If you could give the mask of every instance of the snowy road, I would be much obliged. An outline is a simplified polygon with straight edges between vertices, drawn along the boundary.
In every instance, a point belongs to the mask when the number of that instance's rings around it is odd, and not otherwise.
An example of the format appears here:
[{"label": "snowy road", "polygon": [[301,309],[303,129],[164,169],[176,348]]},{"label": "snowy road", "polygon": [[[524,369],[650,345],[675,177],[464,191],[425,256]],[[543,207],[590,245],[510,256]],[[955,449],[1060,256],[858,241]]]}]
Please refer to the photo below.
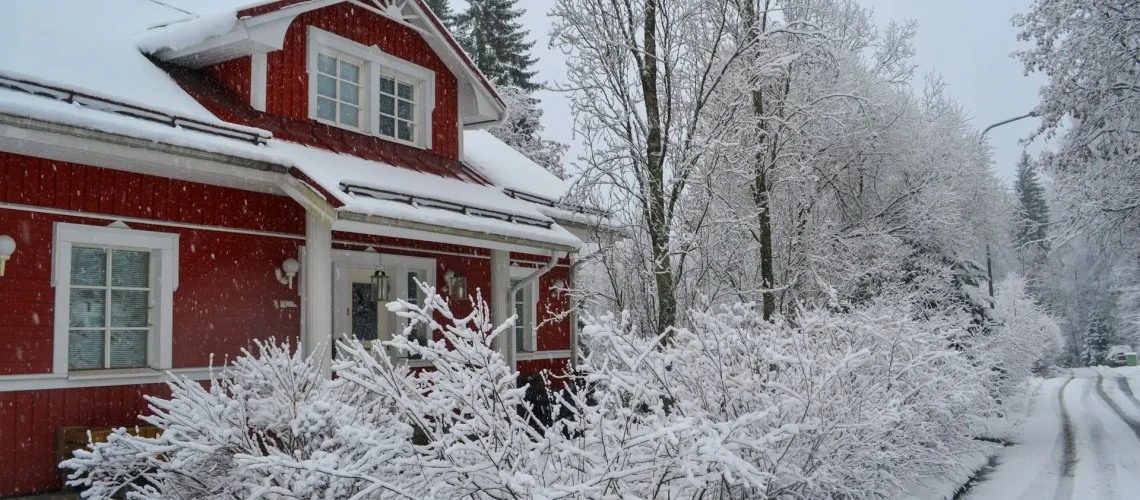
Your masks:
[{"label": "snowy road", "polygon": [[1014,440],[1017,444],[1002,451],[998,457],[998,465],[965,496],[970,500],[1035,500],[1140,499],[1140,399],[1140,369],[1133,367],[1117,369],[1075,369],[1068,375],[1044,381],[1039,387],[1029,415]]}]

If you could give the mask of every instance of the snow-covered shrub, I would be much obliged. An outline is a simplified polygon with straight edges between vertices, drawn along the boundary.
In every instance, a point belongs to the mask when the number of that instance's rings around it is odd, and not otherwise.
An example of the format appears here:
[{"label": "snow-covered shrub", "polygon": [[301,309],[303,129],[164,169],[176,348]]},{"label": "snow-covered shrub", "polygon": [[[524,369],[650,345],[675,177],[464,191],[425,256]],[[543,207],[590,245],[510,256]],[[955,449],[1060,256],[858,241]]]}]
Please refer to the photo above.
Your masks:
[{"label": "snow-covered shrub", "polygon": [[1001,370],[1001,376],[993,379],[993,389],[1003,397],[1009,397],[1023,389],[1023,385],[1033,374],[1038,373],[1055,363],[1064,346],[1059,323],[1028,293],[1025,279],[1012,275],[996,285],[996,326],[991,334],[978,339],[976,351],[988,365]]},{"label": "snow-covered shrub", "polygon": [[655,456],[676,461],[659,473],[676,498],[696,498],[705,493],[736,498],[889,498],[901,482],[948,471],[956,465],[958,455],[974,447],[967,437],[986,405],[979,372],[947,343],[965,325],[947,320],[917,322],[909,308],[877,303],[852,312],[808,311],[793,324],[764,322],[752,305],[734,305],[709,314],[692,313],[692,330],[677,330],[670,347],[657,349],[653,340],[620,333],[626,325],[611,318],[585,330],[594,350],[585,368],[602,382],[596,391],[620,394],[670,433],[671,441],[660,446],[675,452]]},{"label": "snow-covered shrub", "polygon": [[690,313],[692,328],[675,330],[668,346],[638,333],[629,314],[603,317],[582,332],[590,352],[566,391],[550,393],[560,406],[558,419],[536,418],[518,378],[495,348],[495,337],[511,330],[511,323],[493,325],[486,305],[477,297],[472,314],[456,318],[443,300],[425,287],[426,304],[391,303],[389,309],[414,324],[425,323],[437,340],[423,346],[400,337],[386,344],[390,351],[407,351],[432,366],[429,370],[411,369],[387,356],[376,356],[356,341],[339,344],[334,380],[322,381],[314,362],[291,353],[288,346],[262,345],[257,356],[248,353],[207,387],[188,381],[175,382],[171,400],[150,398],[154,415],[144,419],[164,430],[159,438],[147,439],[120,432],[62,465],[76,470],[73,484],[89,487],[87,498],[104,498],[128,488],[132,498],[470,498],[477,499],[538,498],[890,498],[902,482],[948,470],[971,447],[969,427],[986,408],[982,376],[949,341],[965,325],[952,319],[917,320],[910,308],[875,302],[851,311],[808,310],[791,323],[768,323],[751,304],[727,306],[710,313]]},{"label": "snow-covered shrub", "polygon": [[148,397],[153,414],[142,419],[162,429],[161,436],[151,439],[118,431],[89,451],[79,451],[61,466],[77,470],[71,485],[87,487],[85,498],[109,498],[121,491],[129,491],[128,498],[347,498],[385,486],[369,479],[378,476],[390,479],[406,474],[392,458],[411,455],[412,427],[394,417],[373,395],[351,386],[323,383],[313,360],[291,352],[290,345],[260,344],[257,355],[246,352],[205,388],[201,383],[187,380],[173,380],[171,399]]}]

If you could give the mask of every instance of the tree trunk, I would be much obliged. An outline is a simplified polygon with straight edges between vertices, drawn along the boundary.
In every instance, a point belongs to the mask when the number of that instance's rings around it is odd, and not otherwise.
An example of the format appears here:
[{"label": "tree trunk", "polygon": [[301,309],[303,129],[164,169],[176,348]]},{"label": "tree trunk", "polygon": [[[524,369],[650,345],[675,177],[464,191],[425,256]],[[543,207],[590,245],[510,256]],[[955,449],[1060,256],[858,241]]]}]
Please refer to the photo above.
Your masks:
[{"label": "tree trunk", "polygon": [[670,239],[664,192],[663,142],[660,119],[660,106],[658,92],[656,50],[656,26],[657,0],[647,0],[643,27],[644,43],[641,83],[644,96],[648,127],[647,146],[647,182],[643,184],[643,195],[647,205],[644,212],[650,239],[658,307],[657,322],[658,333],[664,333],[676,323],[676,301],[670,254]]},{"label": "tree trunk", "polygon": [[[774,269],[770,202],[771,188],[768,173],[769,162],[764,153],[764,149],[759,149],[755,157],[755,163],[753,189],[753,196],[756,207],[760,239],[760,261],[762,285],[763,319],[770,321],[775,313],[776,307],[775,280]],[[745,5],[746,17],[752,37],[759,38],[766,28],[767,13],[770,1],[766,0],[762,20],[758,20],[752,0],[748,0]],[[772,160],[776,158],[776,137],[768,132],[761,121],[756,132],[768,143]],[[752,95],[752,104],[754,115],[760,117],[764,112],[764,98],[762,90],[753,90]]]}]

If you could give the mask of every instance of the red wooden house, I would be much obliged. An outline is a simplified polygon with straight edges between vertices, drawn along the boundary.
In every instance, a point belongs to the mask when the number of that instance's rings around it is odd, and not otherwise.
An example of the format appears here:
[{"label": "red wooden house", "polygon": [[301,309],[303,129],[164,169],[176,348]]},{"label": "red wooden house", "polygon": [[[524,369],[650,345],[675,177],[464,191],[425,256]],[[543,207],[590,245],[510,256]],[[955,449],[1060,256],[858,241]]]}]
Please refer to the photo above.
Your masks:
[{"label": "red wooden house", "polygon": [[505,103],[420,0],[100,0],[46,0],[0,5],[0,169],[0,433],[0,497],[59,488],[55,439],[58,428],[132,425],[146,408],[144,394],[164,395],[168,373],[199,380],[258,338],[295,339],[304,350],[345,334],[378,341],[403,332],[399,319],[377,306],[373,280],[391,297],[419,298],[414,279],[436,284],[460,314],[472,306],[456,288],[489,298],[497,322],[520,313],[519,327],[499,346],[521,373],[564,369],[571,358],[573,327],[568,318],[544,322],[569,306],[558,289],[571,283],[570,265],[585,236],[581,215],[559,207],[565,184],[479,128],[504,119]]}]

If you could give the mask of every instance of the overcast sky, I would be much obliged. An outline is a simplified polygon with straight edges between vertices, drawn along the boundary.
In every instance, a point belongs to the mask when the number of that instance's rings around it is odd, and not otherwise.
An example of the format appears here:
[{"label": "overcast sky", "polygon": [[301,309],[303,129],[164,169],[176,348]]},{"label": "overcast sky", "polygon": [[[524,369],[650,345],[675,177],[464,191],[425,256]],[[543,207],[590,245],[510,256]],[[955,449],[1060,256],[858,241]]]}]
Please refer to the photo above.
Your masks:
[{"label": "overcast sky", "polygon": [[[1016,39],[1017,30],[1009,22],[1013,15],[1027,10],[1032,0],[862,0],[864,4],[874,8],[878,24],[884,27],[889,20],[915,19],[920,25],[916,43],[916,83],[921,86],[924,74],[934,71],[942,75],[951,95],[967,112],[979,129],[998,121],[1029,112],[1037,101],[1037,90],[1044,80],[1041,75],[1024,76],[1021,63],[1009,56],[1021,46]],[[548,47],[551,22],[547,16],[552,0],[520,0],[519,5],[527,10],[523,22],[534,40],[540,81],[560,82],[565,76],[564,57]],[[994,130],[986,137],[996,150],[995,160],[997,173],[1009,183],[1015,170],[1014,165],[1023,147],[1018,140],[1028,135],[1038,124],[1037,119],[1027,119]],[[544,91],[539,96],[543,103],[545,132],[548,137],[572,144],[571,158],[576,157],[579,151],[572,136],[570,111],[564,96]],[[464,0],[451,0],[457,10],[465,7]],[[1029,150],[1034,153],[1041,147],[1033,144]]]}]

